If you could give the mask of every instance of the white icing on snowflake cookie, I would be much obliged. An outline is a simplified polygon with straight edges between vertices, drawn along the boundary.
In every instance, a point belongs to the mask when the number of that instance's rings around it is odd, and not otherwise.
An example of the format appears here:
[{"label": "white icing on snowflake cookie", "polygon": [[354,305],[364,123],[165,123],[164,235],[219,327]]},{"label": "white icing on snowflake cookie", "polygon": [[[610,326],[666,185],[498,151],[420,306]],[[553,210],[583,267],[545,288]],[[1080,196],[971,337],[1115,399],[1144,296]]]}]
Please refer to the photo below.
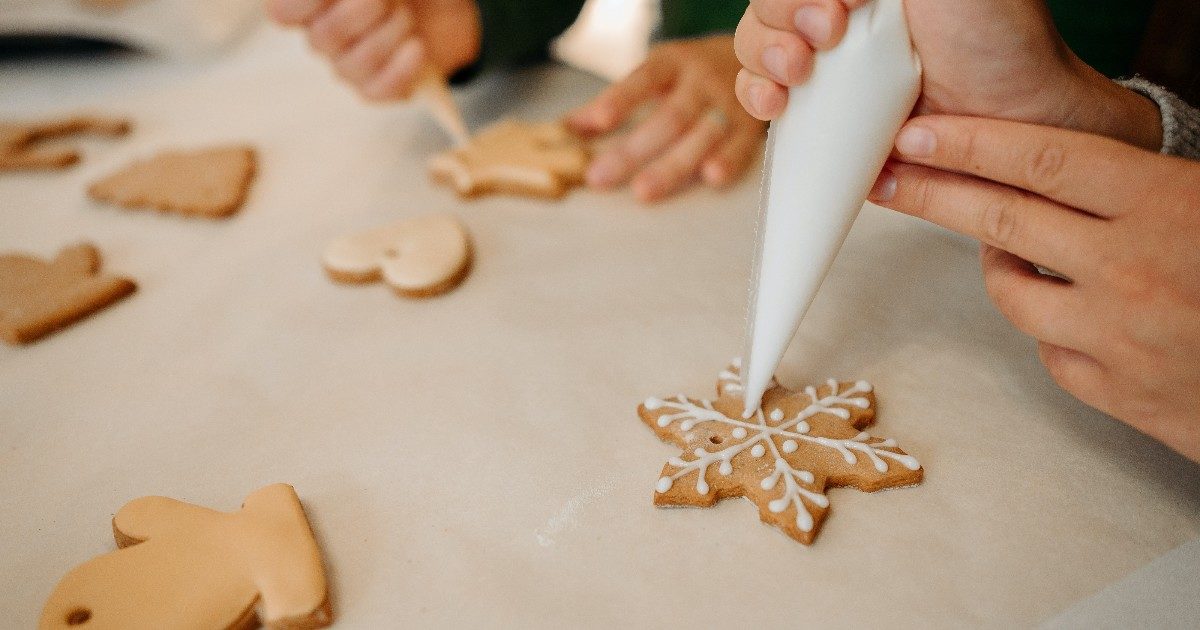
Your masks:
[{"label": "white icing on snowflake cookie", "polygon": [[382,280],[400,294],[409,297],[428,297],[448,291],[458,285],[468,274],[473,258],[471,240],[463,224],[451,215],[434,214],[405,220],[338,239],[328,246],[322,260],[326,272],[335,281],[349,283],[364,283]]},{"label": "white icing on snowflake cookie", "polygon": [[847,486],[870,492],[921,483],[924,472],[917,460],[898,448],[894,440],[874,437],[861,430],[872,424],[875,416],[873,388],[866,382],[840,383],[831,379],[821,385],[794,392],[773,382],[757,415],[743,420],[739,367],[736,362],[719,375],[717,400],[693,400],[680,395],[667,399],[648,398],[639,408],[639,416],[661,439],[683,448],[682,456],[669,459],[656,485],[655,505],[709,507],[723,498],[745,496],[759,507],[761,521],[776,526],[798,542],[811,545],[830,506],[824,488]]}]

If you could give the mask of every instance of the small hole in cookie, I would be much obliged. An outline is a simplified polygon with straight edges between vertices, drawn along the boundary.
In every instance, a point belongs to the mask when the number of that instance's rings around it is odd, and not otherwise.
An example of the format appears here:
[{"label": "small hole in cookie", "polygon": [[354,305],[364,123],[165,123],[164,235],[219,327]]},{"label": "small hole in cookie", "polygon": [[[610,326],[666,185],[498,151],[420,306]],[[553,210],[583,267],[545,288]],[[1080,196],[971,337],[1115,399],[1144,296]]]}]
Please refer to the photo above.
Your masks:
[{"label": "small hole in cookie", "polygon": [[714,444],[720,444],[724,441],[723,437],[715,435],[709,438],[709,441]]},{"label": "small hole in cookie", "polygon": [[91,613],[89,609],[85,608],[77,608],[68,613],[66,620],[67,625],[74,626],[85,624],[91,619]]}]

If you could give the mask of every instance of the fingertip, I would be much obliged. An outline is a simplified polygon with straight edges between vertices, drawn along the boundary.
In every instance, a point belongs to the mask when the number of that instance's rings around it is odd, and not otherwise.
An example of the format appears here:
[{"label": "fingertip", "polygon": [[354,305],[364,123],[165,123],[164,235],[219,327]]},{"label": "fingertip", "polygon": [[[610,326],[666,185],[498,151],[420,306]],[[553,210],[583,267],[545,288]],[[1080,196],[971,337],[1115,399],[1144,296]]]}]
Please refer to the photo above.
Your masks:
[{"label": "fingertip", "polygon": [[892,201],[895,197],[898,186],[898,181],[893,170],[885,165],[869,193],[868,200],[873,203],[882,204]]},{"label": "fingertip", "polygon": [[824,49],[833,45],[834,35],[834,14],[838,12],[836,8],[814,3],[801,5],[794,14],[793,21],[795,28],[808,43],[817,49]]},{"label": "fingertip", "polygon": [[661,199],[664,195],[664,188],[662,182],[651,176],[646,176],[642,175],[635,179],[632,185],[633,193],[638,202],[649,204],[647,203],[653,203]]}]

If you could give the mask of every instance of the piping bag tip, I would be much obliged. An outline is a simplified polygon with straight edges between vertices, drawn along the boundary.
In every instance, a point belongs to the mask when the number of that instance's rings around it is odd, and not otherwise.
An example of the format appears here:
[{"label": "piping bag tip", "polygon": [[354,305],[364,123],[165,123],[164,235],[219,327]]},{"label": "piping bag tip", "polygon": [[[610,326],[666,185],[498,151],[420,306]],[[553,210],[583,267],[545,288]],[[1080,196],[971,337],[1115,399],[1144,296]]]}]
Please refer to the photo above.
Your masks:
[{"label": "piping bag tip", "polygon": [[441,128],[446,132],[456,147],[462,147],[470,141],[470,134],[452,94],[445,76],[428,64],[422,71],[417,81],[417,92],[422,95],[432,115]]}]

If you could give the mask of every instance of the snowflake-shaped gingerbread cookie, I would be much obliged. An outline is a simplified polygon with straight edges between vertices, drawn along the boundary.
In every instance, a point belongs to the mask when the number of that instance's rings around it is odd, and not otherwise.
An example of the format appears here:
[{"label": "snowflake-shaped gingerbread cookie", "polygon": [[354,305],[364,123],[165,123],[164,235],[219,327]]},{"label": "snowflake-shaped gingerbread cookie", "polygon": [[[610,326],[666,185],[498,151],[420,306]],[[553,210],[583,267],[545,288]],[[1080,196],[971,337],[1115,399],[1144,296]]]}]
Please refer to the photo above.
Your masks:
[{"label": "snowflake-shaped gingerbread cookie", "polygon": [[657,484],[654,505],[709,507],[727,497],[745,497],[758,506],[762,522],[774,525],[799,542],[811,545],[830,506],[825,488],[848,486],[867,492],[914,485],[922,480],[923,470],[917,460],[898,448],[894,440],[874,437],[863,431],[875,418],[873,389],[867,382],[842,383],[832,380],[795,392],[772,382],[756,415],[744,420],[738,361],[719,374],[717,400],[692,400],[681,394],[669,399],[648,398],[639,408],[639,417],[663,439],[684,449],[682,455],[668,461]]}]

